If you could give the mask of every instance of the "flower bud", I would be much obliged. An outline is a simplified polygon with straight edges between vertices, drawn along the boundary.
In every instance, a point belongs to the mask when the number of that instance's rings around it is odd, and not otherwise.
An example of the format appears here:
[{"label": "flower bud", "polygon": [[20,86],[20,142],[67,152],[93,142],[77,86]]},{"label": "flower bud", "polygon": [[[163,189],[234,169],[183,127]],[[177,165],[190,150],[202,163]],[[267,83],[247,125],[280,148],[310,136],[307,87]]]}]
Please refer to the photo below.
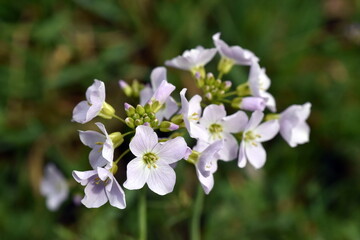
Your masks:
[{"label": "flower bud", "polygon": [[145,112],[145,111],[144,107],[138,104],[136,108],[136,112],[140,115],[142,116]]},{"label": "flower bud", "polygon": [[181,125],[179,124],[183,123],[183,116],[182,114],[178,114],[176,115],[171,118],[171,122],[176,123],[174,124]]},{"label": "flower bud", "polygon": [[179,127],[179,126],[171,122],[167,121],[163,121],[163,123],[162,121],[160,125],[159,128],[160,126],[160,131],[165,132],[173,131],[178,129]]},{"label": "flower bud", "polygon": [[124,92],[127,97],[133,96],[132,95],[133,92],[132,89],[125,81],[121,80],[119,80],[119,85],[120,87]]},{"label": "flower bud", "polygon": [[135,126],[134,119],[129,117],[128,116],[125,120],[126,125],[131,128],[135,128]]},{"label": "flower bud", "polygon": [[136,119],[134,122],[135,126],[139,126],[144,124],[142,123],[144,123],[142,119]]},{"label": "flower bud", "polygon": [[127,116],[129,116],[129,117],[133,115],[134,113],[135,115],[135,108],[131,105],[127,103],[124,103],[124,106]]},{"label": "flower bud", "polygon": [[219,62],[218,67],[218,71],[224,74],[227,74],[232,68],[234,64],[234,61],[230,59],[222,57],[220,61]]},{"label": "flower bud", "polygon": [[239,108],[250,111],[264,111],[264,110],[266,106],[266,102],[263,98],[257,97],[245,97],[244,99],[243,97],[240,103]]},{"label": "flower bud", "polygon": [[239,85],[236,89],[236,91],[238,96],[246,96],[251,95],[251,92],[249,88],[248,83],[246,83]]}]

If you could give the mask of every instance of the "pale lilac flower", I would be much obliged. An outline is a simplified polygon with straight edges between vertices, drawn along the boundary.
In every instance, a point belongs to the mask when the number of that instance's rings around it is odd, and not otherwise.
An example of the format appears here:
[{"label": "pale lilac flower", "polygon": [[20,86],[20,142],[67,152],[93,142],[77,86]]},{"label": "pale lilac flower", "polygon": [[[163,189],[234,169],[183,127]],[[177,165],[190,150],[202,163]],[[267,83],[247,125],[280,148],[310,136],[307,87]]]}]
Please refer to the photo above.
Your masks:
[{"label": "pale lilac flower", "polygon": [[256,97],[260,97],[266,99],[266,105],[272,112],[276,112],[276,105],[274,97],[269,93],[265,91],[270,87],[271,82],[267,75],[266,76],[265,70],[264,68],[260,68],[259,64],[255,61],[251,66],[249,76],[248,84],[252,95]]},{"label": "pale lilac flower", "polygon": [[148,102],[153,98],[160,102],[160,103],[164,103],[164,107],[161,108],[156,114],[157,119],[161,122],[163,118],[170,119],[173,114],[178,110],[177,102],[171,97],[169,97],[175,88],[175,86],[167,82],[166,73],[166,68],[162,67],[156,67],[152,72],[150,77],[151,83],[151,87],[147,86],[141,90],[140,95],[140,104],[144,106]]},{"label": "pale lilac flower", "polygon": [[195,165],[196,169],[196,172],[199,180],[205,193],[208,194],[212,189],[214,185],[214,179],[213,174],[216,172],[217,168],[217,162],[219,158],[218,152],[222,149],[224,145],[224,141],[223,140],[219,140],[209,145],[204,149],[203,148],[199,148],[198,145],[194,147],[194,150],[200,152],[200,155],[198,160]]},{"label": "pale lilac flower", "polygon": [[90,121],[97,116],[100,112],[105,102],[105,86],[103,82],[99,80],[94,80],[94,83],[87,89],[86,94],[86,101],[82,101],[78,104],[75,107],[73,111],[73,118],[72,120],[79,123],[85,123]]},{"label": "pale lilac flower", "polygon": [[102,167],[106,165],[112,166],[114,149],[113,143],[106,130],[104,125],[99,122],[95,123],[102,133],[94,131],[79,131],[79,134],[81,142],[92,149],[89,155],[90,164],[94,170],[98,167]]},{"label": "pale lilac flower", "polygon": [[183,54],[165,62],[165,65],[179,69],[192,71],[195,69],[203,67],[210,61],[212,60],[216,53],[216,49],[214,48],[209,49],[205,49],[201,46],[198,46],[197,48],[189,50],[185,50]]},{"label": "pale lilac flower", "polygon": [[250,51],[246,49],[244,49],[239,46],[230,46],[222,40],[220,38],[220,33],[217,33],[212,36],[215,45],[218,51],[222,57],[228,59],[233,60],[234,64],[243,65],[250,65],[254,62],[256,62],[260,60]]},{"label": "pale lilac flower", "polygon": [[306,121],[310,114],[311,103],[306,103],[302,105],[293,105],[289,107],[284,111],[280,115],[280,120],[279,118],[280,126],[280,133],[281,135],[291,147],[295,147],[299,144],[303,144],[309,141],[310,129]]},{"label": "pale lilac flower", "polygon": [[258,97],[246,97],[242,98],[239,108],[250,111],[264,111],[264,110],[266,106],[266,101],[264,98]]},{"label": "pale lilac flower", "polygon": [[256,168],[261,168],[265,164],[266,158],[266,152],[261,143],[267,141],[271,139],[278,133],[279,129],[279,124],[277,120],[273,120],[265,122],[261,124],[260,123],[265,115],[259,111],[254,111],[252,115],[243,132],[243,135],[239,151],[238,166],[242,168],[246,166],[247,160]]},{"label": "pale lilac flower", "polygon": [[185,94],[187,90],[185,87],[180,93],[181,101],[181,113],[183,117],[183,120],[190,136],[193,138],[196,138],[196,136],[200,136],[204,134],[205,134],[203,129],[199,127],[198,122],[199,122],[202,110],[200,104],[202,99],[201,96],[197,95],[193,96],[189,101],[186,99]]},{"label": "pale lilac flower", "polygon": [[111,171],[113,169],[106,168],[102,168],[98,167],[97,169],[88,171],[73,171],[73,176],[75,180],[85,187],[85,197],[80,201],[88,208],[97,208],[103,205],[108,201],[111,205],[120,209],[124,209],[126,206],[125,195],[123,190],[113,175]]},{"label": "pale lilac flower", "polygon": [[226,116],[226,112],[223,105],[219,105],[211,104],[205,108],[202,118],[200,120],[200,124],[199,126],[205,130],[205,134],[196,137],[199,139],[199,143],[205,142],[206,144],[210,144],[218,140],[224,139],[224,146],[219,152],[219,157],[223,160],[228,161],[232,160],[236,157],[238,149],[238,145],[236,140],[232,133],[237,133],[243,130],[248,120],[247,116],[243,111],[239,111],[229,116]]},{"label": "pale lilac flower", "polygon": [[127,179],[123,186],[131,190],[141,188],[147,183],[148,187],[154,192],[160,195],[164,195],[171,192],[174,187],[176,179],[175,171],[173,169],[170,165],[184,158],[187,151],[187,145],[185,141],[181,136],[164,142],[158,142],[158,137],[152,128],[145,126],[138,126],[136,129],[136,133],[129,145],[130,150],[136,157],[135,159],[131,160],[127,166]]},{"label": "pale lilac flower", "polygon": [[40,191],[42,195],[46,197],[46,205],[49,210],[54,211],[58,209],[63,202],[67,199],[69,192],[69,188],[66,180],[63,175],[54,164],[50,163],[46,165],[44,175],[41,181],[40,187]]}]

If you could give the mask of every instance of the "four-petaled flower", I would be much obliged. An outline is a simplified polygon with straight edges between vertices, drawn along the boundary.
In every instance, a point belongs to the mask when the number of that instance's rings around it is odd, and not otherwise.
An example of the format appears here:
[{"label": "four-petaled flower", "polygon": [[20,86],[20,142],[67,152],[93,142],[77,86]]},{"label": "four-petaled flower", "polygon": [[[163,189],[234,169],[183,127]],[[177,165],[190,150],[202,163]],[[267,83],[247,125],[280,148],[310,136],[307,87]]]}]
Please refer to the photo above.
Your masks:
[{"label": "four-petaled flower", "polygon": [[175,170],[169,165],[183,159],[187,150],[187,145],[185,141],[181,136],[164,142],[158,142],[158,137],[152,128],[145,126],[138,126],[136,129],[136,133],[129,145],[130,151],[137,157],[130,161],[127,166],[127,179],[123,186],[129,189],[140,189],[147,183],[148,187],[154,192],[160,195],[164,195],[171,192],[174,187],[176,179]]},{"label": "four-petaled flower", "polygon": [[252,113],[251,117],[243,131],[241,144],[240,145],[238,162],[238,166],[242,168],[246,166],[247,159],[256,169],[261,168],[265,164],[266,158],[266,152],[261,143],[267,141],[271,139],[278,133],[279,129],[279,124],[277,120],[273,120],[265,122],[260,124],[264,116],[263,112],[257,111]]},{"label": "four-petaled flower", "polygon": [[99,167],[94,170],[86,171],[73,171],[73,176],[75,180],[85,187],[85,197],[80,201],[88,208],[97,208],[103,205],[108,201],[111,205],[120,209],[124,209],[126,206],[125,195],[123,190],[115,178],[112,172],[113,168],[107,168],[109,167],[101,168]]},{"label": "four-petaled flower", "polygon": [[306,103],[303,105],[293,105],[289,107],[280,114],[280,120],[279,118],[280,126],[280,133],[281,135],[291,147],[295,147],[299,144],[307,143],[309,140],[310,129],[306,121],[310,114],[311,103]]},{"label": "four-petaled flower", "polygon": [[69,192],[69,188],[65,178],[59,170],[54,164],[50,163],[46,165],[44,175],[41,181],[40,187],[40,191],[42,195],[46,197],[46,205],[49,210],[54,211],[58,209],[63,202],[67,199]]}]

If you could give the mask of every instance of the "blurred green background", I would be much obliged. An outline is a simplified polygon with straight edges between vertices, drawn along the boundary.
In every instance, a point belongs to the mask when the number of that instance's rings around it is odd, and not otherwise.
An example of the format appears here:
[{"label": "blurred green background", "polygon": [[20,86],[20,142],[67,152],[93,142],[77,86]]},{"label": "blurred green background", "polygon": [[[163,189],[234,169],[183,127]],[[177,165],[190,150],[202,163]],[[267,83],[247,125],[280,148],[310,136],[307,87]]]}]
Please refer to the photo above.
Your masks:
[{"label": "blurred green background", "polygon": [[[238,45],[251,50],[261,59],[260,64],[267,69],[267,73],[272,80],[270,91],[276,97],[279,112],[292,104],[312,103],[312,113],[308,121],[311,127],[311,142],[292,149],[279,137],[265,145],[268,152],[267,163],[262,170],[256,171],[252,168],[238,169],[235,162],[220,164],[214,189],[205,199],[201,225],[203,239],[360,239],[360,5],[358,0],[297,1],[293,0],[243,0],[239,1],[221,0],[166,0],[161,1],[139,0],[124,1],[86,0],[24,0],[12,1],[0,0],[0,239],[136,239],[138,235],[137,226],[137,202],[139,191],[126,191],[127,205],[126,210],[119,210],[107,204],[99,209],[88,209],[74,204],[71,198],[77,194],[83,194],[83,190],[71,177],[71,170],[89,170],[88,149],[79,142],[77,130],[95,129],[93,122],[83,125],[71,122],[72,109],[84,97],[86,88],[92,84],[94,77],[106,82],[108,101],[120,112],[125,97],[116,83],[119,79],[148,81],[151,69],[197,45],[212,47],[212,35],[220,31],[224,40],[232,45]],[[188,164],[182,163],[177,166],[177,184],[174,192],[164,197],[148,192],[149,239],[188,239],[191,210],[198,183],[194,168]],[[39,184],[45,162],[55,162],[72,184],[72,195],[56,213],[46,210],[45,200],[39,193]],[[191,89],[190,74],[169,68],[168,80]],[[248,69],[238,67],[225,77],[239,83],[246,80]],[[119,126],[115,119],[107,122],[108,128],[114,130]],[[121,184],[124,180],[125,162],[118,177]]]}]

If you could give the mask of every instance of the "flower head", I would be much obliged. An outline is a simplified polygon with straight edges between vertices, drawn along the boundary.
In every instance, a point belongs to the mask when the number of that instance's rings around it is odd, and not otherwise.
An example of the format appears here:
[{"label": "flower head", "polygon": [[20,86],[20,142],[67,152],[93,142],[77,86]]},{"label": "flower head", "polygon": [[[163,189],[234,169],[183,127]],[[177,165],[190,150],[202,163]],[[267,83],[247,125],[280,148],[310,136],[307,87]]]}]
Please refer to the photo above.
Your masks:
[{"label": "flower head", "polygon": [[239,46],[230,46],[222,40],[220,38],[220,33],[217,33],[212,36],[215,45],[218,51],[222,57],[231,60],[234,64],[243,65],[250,65],[254,62],[256,62],[260,60],[250,51],[246,49],[244,49]]},{"label": "flower head", "polygon": [[85,123],[90,121],[97,116],[98,116],[103,107],[105,103],[105,86],[103,82],[99,80],[94,80],[94,83],[87,89],[86,94],[86,101],[82,101],[78,104],[75,107],[73,111],[73,118],[72,120],[79,123]]},{"label": "flower head", "polygon": [[306,121],[310,114],[311,103],[306,103],[302,105],[293,105],[289,107],[284,111],[280,115],[280,120],[279,118],[280,126],[280,133],[281,135],[291,147],[295,147],[299,144],[307,143],[309,140],[310,129]]},{"label": "flower head", "polygon": [[164,142],[158,142],[158,138],[153,129],[147,126],[138,126],[136,129],[136,133],[129,145],[131,152],[135,155],[135,159],[131,160],[127,166],[127,179],[123,186],[129,189],[140,189],[147,183],[148,187],[154,192],[160,195],[164,195],[172,191],[174,187],[176,179],[175,170],[169,165],[183,159],[187,150],[187,146],[185,141],[181,136]]},{"label": "flower head", "polygon": [[123,190],[117,181],[114,177],[112,172],[114,168],[101,168],[99,167],[94,170],[86,171],[73,171],[73,176],[75,180],[85,187],[85,197],[80,201],[88,208],[97,208],[103,205],[108,201],[111,205],[120,209],[124,209],[126,206],[125,195]]},{"label": "flower head", "polygon": [[202,48],[204,47],[198,46],[197,48],[189,50],[185,50],[183,54],[165,62],[165,65],[184,70],[192,71],[195,73],[198,69],[203,67],[214,57],[216,53],[216,49],[215,48],[207,49]]},{"label": "flower head", "polygon": [[260,123],[265,115],[259,111],[254,111],[252,115],[243,132],[242,140],[240,145],[238,163],[239,168],[245,167],[247,160],[256,168],[261,168],[265,164],[266,158],[266,152],[261,143],[267,141],[271,139],[278,133],[279,129],[279,124],[277,120],[273,120],[265,122],[261,124]]},{"label": "flower head", "polygon": [[214,143],[215,141],[223,139],[224,141],[224,147],[219,151],[219,155],[220,159],[227,161],[233,160],[236,156],[238,148],[238,145],[236,140],[232,133],[237,133],[241,131],[245,126],[248,120],[247,116],[243,111],[239,111],[229,116],[226,116],[226,112],[223,105],[219,105],[211,104],[204,109],[203,115],[200,121],[199,126],[204,129],[205,134],[196,137],[199,139],[199,143],[203,144],[202,142],[209,144]]},{"label": "flower head", "polygon": [[267,90],[270,86],[271,82],[267,75],[266,76],[265,70],[264,68],[260,68],[259,64],[255,61],[251,66],[250,70],[248,83],[251,93],[254,97],[258,97],[266,99],[266,105],[272,112],[276,112],[276,105],[274,97],[269,93],[268,94]]},{"label": "flower head", "polygon": [[46,205],[49,210],[54,211],[58,209],[63,202],[67,199],[69,192],[69,188],[65,178],[62,174],[54,164],[46,164],[44,175],[41,181],[40,190],[41,194],[46,197]]}]

